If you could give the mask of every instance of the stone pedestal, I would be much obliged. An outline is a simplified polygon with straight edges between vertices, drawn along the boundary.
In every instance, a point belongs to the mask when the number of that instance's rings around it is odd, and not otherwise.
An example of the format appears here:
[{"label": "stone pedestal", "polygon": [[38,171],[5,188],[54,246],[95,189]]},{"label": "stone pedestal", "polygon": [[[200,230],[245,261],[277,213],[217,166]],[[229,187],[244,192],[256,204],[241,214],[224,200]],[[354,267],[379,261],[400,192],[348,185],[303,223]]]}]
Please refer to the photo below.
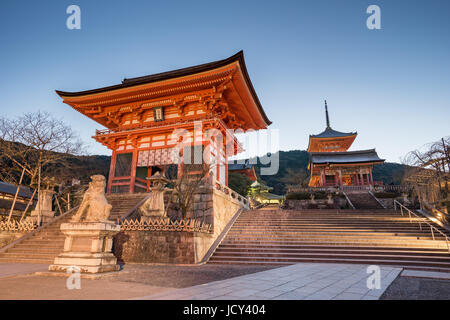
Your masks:
[{"label": "stone pedestal", "polygon": [[66,237],[63,252],[54,259],[54,264],[49,266],[49,271],[55,271],[66,272],[69,267],[74,266],[79,267],[82,273],[97,273],[117,271],[120,269],[116,258],[112,252],[113,236],[120,231],[120,226],[113,222],[105,221],[103,222],[89,222],[67,223],[61,224],[61,230]]},{"label": "stone pedestal", "polygon": [[27,218],[34,223],[38,223],[39,211],[39,207],[40,209],[41,218],[40,220],[43,224],[53,220],[55,213],[52,209],[52,197],[55,191],[49,190],[40,190],[40,194],[38,196],[38,202],[35,208],[31,213],[31,216]]}]

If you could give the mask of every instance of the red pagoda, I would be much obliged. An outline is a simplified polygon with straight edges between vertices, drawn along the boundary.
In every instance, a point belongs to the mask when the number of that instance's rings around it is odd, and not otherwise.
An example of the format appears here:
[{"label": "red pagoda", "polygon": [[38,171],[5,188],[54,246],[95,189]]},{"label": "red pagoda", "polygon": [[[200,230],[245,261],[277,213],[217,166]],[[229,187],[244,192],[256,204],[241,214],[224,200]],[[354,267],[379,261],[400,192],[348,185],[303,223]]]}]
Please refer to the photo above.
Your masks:
[{"label": "red pagoda", "polygon": [[346,133],[333,130],[330,125],[328,110],[326,100],[325,103],[326,128],[322,133],[315,135],[310,135],[309,140],[309,145],[307,150],[309,154],[309,161],[308,168],[310,172],[310,176],[309,187],[343,186],[373,185],[372,169],[374,165],[383,163],[385,160],[379,158],[375,149],[352,151],[348,151],[357,136],[357,132],[352,132]]}]

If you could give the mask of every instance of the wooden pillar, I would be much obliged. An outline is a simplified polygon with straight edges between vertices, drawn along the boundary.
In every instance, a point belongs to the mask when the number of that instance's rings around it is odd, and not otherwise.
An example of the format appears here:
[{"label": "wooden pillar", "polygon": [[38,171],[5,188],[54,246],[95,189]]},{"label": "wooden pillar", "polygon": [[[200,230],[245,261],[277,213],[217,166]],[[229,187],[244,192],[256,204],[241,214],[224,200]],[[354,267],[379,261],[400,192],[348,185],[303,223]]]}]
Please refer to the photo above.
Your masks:
[{"label": "wooden pillar", "polygon": [[356,180],[356,185],[360,185],[359,176],[359,174],[357,173],[355,174]]},{"label": "wooden pillar", "polygon": [[342,186],[343,184],[342,174],[342,170],[339,170],[339,185]]},{"label": "wooden pillar", "polygon": [[136,149],[135,147],[132,153],[132,161],[131,172],[130,189],[130,193],[134,193],[136,177],[137,160],[138,154],[137,147]]},{"label": "wooden pillar", "polygon": [[372,170],[368,171],[371,172],[369,174],[370,180],[370,184],[373,185],[374,185],[372,173]]},{"label": "wooden pillar", "polygon": [[117,155],[115,150],[113,150],[111,158],[110,168],[108,180],[107,190],[107,194],[110,194],[112,190],[112,184],[115,174],[116,161]]},{"label": "wooden pillar", "polygon": [[225,156],[225,185],[228,186],[228,161],[226,153]]}]

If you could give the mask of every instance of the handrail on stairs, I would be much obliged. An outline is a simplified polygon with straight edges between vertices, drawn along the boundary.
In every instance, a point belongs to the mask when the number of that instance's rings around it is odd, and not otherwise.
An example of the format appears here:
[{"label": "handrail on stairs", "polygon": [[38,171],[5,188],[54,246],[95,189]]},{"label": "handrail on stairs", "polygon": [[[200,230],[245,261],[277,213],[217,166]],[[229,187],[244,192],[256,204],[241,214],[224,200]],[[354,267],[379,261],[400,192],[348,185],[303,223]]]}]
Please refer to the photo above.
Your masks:
[{"label": "handrail on stairs", "polygon": [[368,192],[377,202],[383,209],[387,209],[386,205],[376,197],[374,193],[370,190]]},{"label": "handrail on stairs", "polygon": [[351,201],[348,196],[345,192],[346,191],[342,191],[342,192],[346,199],[349,204],[354,211],[356,209],[352,202]]},{"label": "handrail on stairs", "polygon": [[428,219],[421,217],[408,208],[402,204],[397,200],[394,200],[394,210],[397,211],[397,206],[399,206],[402,217],[404,214],[404,209],[408,212],[410,223],[413,223],[412,220],[411,214],[418,218],[418,220],[419,226],[421,231],[422,229],[422,222],[430,227],[430,228],[432,235],[433,240],[436,240],[434,232],[436,231],[442,235],[445,239],[447,247],[448,252],[450,255],[450,251],[449,240],[448,236],[432,225],[426,221]]}]

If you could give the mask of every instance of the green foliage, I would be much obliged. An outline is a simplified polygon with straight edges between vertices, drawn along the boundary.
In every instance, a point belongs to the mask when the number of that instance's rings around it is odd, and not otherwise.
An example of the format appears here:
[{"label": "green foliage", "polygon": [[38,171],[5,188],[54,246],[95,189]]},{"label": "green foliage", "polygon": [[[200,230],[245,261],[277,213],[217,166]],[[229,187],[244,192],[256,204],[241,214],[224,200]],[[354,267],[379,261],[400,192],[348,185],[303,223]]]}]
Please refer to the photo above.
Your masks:
[{"label": "green foliage", "polygon": [[311,193],[303,192],[294,192],[286,195],[286,200],[309,200],[311,195],[309,194]]},{"label": "green foliage", "polygon": [[307,192],[296,192],[290,193],[286,195],[286,200],[310,200],[311,198],[311,194],[315,195],[314,196],[314,199],[318,200],[323,199],[327,199],[327,193],[323,191],[319,191],[317,192],[311,192],[313,193]]},{"label": "green foliage", "polygon": [[250,186],[252,183],[251,179],[247,176],[241,173],[235,172],[230,172],[228,176],[228,186],[233,190],[243,196],[247,196]]},{"label": "green foliage", "polygon": [[384,184],[389,185],[398,185],[402,183],[403,177],[405,173],[405,166],[401,164],[395,163],[391,163],[387,162],[380,165],[375,165],[372,172],[374,181],[383,181]]}]

